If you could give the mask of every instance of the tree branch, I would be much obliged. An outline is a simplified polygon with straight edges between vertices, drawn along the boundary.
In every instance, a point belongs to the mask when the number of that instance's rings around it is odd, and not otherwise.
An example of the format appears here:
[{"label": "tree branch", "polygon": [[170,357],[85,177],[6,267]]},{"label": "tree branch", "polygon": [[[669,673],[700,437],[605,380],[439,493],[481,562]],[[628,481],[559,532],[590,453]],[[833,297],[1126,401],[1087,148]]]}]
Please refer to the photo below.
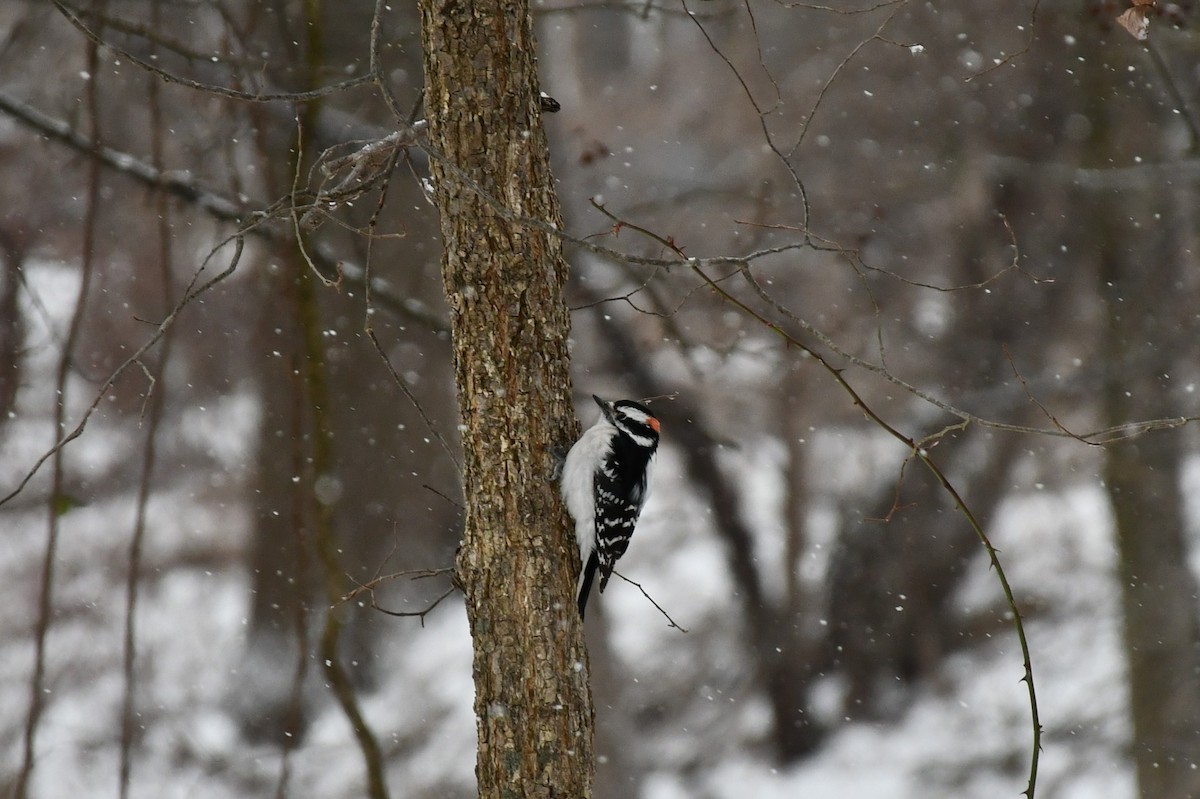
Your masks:
[{"label": "tree branch", "polygon": [[[158,169],[130,154],[105,146],[95,144],[75,131],[67,123],[49,116],[0,90],[0,110],[19,121],[27,127],[151,188],[168,194],[202,210],[220,221],[243,225],[243,233],[277,243],[286,239],[283,234],[261,223],[282,213],[281,205],[256,202],[239,203],[183,174]],[[380,307],[440,334],[449,334],[449,325],[445,319],[420,300],[400,295],[384,278],[371,277],[371,293],[377,298]],[[356,264],[336,260],[316,248],[309,255],[320,269],[335,272],[339,266],[346,281],[359,286],[365,285],[365,270]],[[251,211],[255,207],[270,209],[266,211]],[[394,133],[401,142],[405,137]]]},{"label": "tree branch", "polygon": [[204,83],[173,74],[101,37],[83,22],[78,12],[59,0],[50,0],[60,13],[94,45],[103,47],[170,83],[178,84],[189,88],[234,99],[257,102],[283,101],[297,103],[315,100],[350,88],[375,83],[375,75],[367,74],[324,87],[300,92],[248,92]]},{"label": "tree branch", "polygon": [[642,594],[659,612],[666,620],[670,628],[674,628],[679,630],[686,635],[689,631],[674,621],[672,617],[656,602],[640,583],[634,581],[614,569],[613,573],[622,580],[636,587]]}]

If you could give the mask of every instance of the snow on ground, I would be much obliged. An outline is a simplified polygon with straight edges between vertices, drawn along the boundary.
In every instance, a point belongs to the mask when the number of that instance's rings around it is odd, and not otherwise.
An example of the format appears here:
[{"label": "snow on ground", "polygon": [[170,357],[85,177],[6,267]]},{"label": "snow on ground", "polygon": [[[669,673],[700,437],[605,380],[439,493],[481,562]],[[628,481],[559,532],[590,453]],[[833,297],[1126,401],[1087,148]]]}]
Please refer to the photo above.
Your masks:
[{"label": "snow on ground", "polygon": [[[231,709],[238,682],[271,677],[243,673],[251,582],[242,563],[251,525],[249,507],[233,488],[248,476],[248,448],[260,416],[257,398],[241,389],[165,422],[161,434],[165,452],[193,451],[215,464],[210,474],[197,469],[175,483],[157,486],[148,507],[138,608],[135,706],[138,728],[132,775],[132,797],[207,799],[274,795],[282,768],[278,748],[244,742]],[[61,514],[53,600],[56,613],[47,638],[46,703],[38,734],[32,795],[41,797],[115,795],[118,777],[127,563],[135,513],[136,485],[125,485]],[[420,629],[415,621],[396,622],[410,630],[381,645],[385,674],[396,674],[362,704],[390,758],[389,776],[398,796],[469,795],[473,787],[474,743],[470,642],[461,605],[449,600]],[[0,673],[0,770],[12,776],[19,767],[34,651],[33,631],[48,522],[44,503],[50,484],[47,464],[15,502],[0,512],[4,531],[0,543]],[[53,370],[77,286],[77,273],[58,264],[40,264],[28,269],[26,385],[0,444],[0,478],[6,493],[55,440],[51,425]],[[341,712],[326,701],[290,762],[289,797],[359,797],[365,780],[361,756]],[[140,431],[117,428],[99,412],[81,437],[64,450],[71,479],[98,479],[140,456]],[[95,386],[81,379],[68,386],[69,420],[73,425],[93,399]]]},{"label": "snow on ground", "polygon": [[[1110,522],[1103,492],[1095,484],[1078,486],[1061,495],[1035,494],[1013,498],[1005,505],[992,533],[1021,603],[1036,608],[1026,614],[1043,735],[1038,795],[1079,799],[1128,799],[1136,795],[1132,771],[1125,752],[1129,735],[1124,667],[1120,636]],[[937,680],[920,685],[908,709],[895,724],[851,723],[833,734],[818,756],[789,768],[780,768],[751,746],[685,776],[676,771],[657,772],[647,785],[646,799],[686,797],[781,799],[802,796],[834,796],[843,799],[974,798],[1016,796],[1025,789],[1032,746],[1032,725],[1017,640],[1010,625],[997,628],[987,645],[955,654],[946,661]],[[998,606],[1000,589],[981,553],[959,601],[963,610]]]},{"label": "snow on ground", "polygon": [[[1025,787],[1032,729],[1016,639],[1010,626],[996,626],[989,644],[950,656],[937,679],[922,684],[896,724],[855,723],[836,730],[816,757],[783,770],[766,756],[767,707],[751,690],[722,546],[708,530],[707,511],[688,494],[677,455],[668,448],[661,455],[654,492],[621,572],[641,583],[690,633],[674,631],[634,587],[614,580],[602,599],[627,696],[633,739],[628,755],[651,769],[642,794],[648,799],[822,796],[841,799],[1017,797]],[[136,705],[139,725],[132,784],[134,797],[209,799],[274,795],[282,766],[277,748],[244,742],[230,709],[231,686],[254,677],[243,672],[250,581],[241,564],[250,526],[249,510],[228,489],[245,471],[259,409],[251,392],[241,389],[203,409],[194,408],[162,432],[174,447],[202,449],[227,476],[215,482],[203,472],[159,488],[150,506],[138,624]],[[1112,524],[1097,482],[1085,478],[1064,493],[1031,490],[1007,500],[991,532],[1027,616],[1045,741],[1038,795],[1064,799],[1128,799],[1136,794],[1125,750],[1129,734],[1113,571]],[[106,796],[116,792],[127,549],[134,516],[134,486],[63,514],[47,678],[47,708],[38,737],[35,796]],[[390,784],[396,797],[465,797],[473,793],[474,733],[469,637],[461,605],[446,603],[420,627],[402,620],[380,654],[384,680],[362,705],[388,756]],[[1,512],[0,616],[0,770],[11,776],[19,762],[33,649],[32,630],[47,519],[37,502],[49,486],[44,474],[30,484],[29,499]],[[47,387],[55,363],[54,341],[73,295],[70,271],[47,265],[29,272],[41,306],[30,308],[29,389],[0,446],[0,478],[9,486],[51,441]],[[362,795],[362,762],[341,712],[328,702],[290,759],[290,797],[332,799]],[[73,473],[102,475],[137,449],[138,433],[112,427],[102,416],[67,452]],[[995,578],[981,552],[958,598],[964,614],[1003,611]],[[764,446],[752,468],[779,469],[779,452]],[[86,385],[71,386],[72,418],[90,401]],[[658,704],[687,699],[689,707],[656,712]],[[750,516],[759,527],[771,513],[757,507]]]}]

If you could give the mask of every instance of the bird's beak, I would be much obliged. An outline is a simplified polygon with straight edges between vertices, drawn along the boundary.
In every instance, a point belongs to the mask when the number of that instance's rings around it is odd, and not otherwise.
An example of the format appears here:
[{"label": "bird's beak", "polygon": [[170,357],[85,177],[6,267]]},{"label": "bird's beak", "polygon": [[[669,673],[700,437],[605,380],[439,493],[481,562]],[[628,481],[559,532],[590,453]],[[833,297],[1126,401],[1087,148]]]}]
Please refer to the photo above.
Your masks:
[{"label": "bird's beak", "polygon": [[600,408],[604,416],[611,422],[612,416],[612,403],[601,398],[595,395],[591,395],[593,399]]}]

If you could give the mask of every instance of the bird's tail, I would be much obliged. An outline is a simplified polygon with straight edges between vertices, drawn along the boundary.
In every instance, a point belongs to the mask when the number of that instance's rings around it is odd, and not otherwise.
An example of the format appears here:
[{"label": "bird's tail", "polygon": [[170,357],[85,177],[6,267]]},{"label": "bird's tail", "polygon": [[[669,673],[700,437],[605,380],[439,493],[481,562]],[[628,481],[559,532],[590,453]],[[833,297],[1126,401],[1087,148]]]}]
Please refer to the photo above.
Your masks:
[{"label": "bird's tail", "polygon": [[581,572],[577,587],[577,599],[580,616],[584,618],[586,604],[589,596],[593,581],[599,566],[598,553],[594,550],[589,557]]}]

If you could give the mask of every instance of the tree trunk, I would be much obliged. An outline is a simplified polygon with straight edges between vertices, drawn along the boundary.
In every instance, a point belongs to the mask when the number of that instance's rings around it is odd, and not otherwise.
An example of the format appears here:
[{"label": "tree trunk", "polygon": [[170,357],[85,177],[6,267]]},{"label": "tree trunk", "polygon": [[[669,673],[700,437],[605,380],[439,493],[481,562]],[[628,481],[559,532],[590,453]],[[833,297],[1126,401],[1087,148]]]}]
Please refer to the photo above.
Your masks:
[{"label": "tree trunk", "polygon": [[[1104,473],[1114,513],[1134,737],[1133,750],[1140,795],[1146,799],[1192,799],[1200,794],[1200,773],[1195,768],[1200,737],[1200,633],[1196,580],[1189,567],[1179,470],[1183,454],[1179,435],[1160,431],[1106,447]],[[1164,247],[1142,247],[1145,262],[1110,242],[1101,253],[1100,283],[1108,306],[1104,399],[1110,424],[1167,416],[1174,406],[1169,380],[1176,356],[1168,329],[1181,321],[1163,299],[1159,283],[1145,272],[1145,264],[1155,264],[1164,285],[1169,285],[1170,259],[1161,257]],[[1120,229],[1120,213],[1113,212],[1100,229]]]},{"label": "tree trunk", "polygon": [[568,271],[557,238],[503,218],[495,203],[516,215],[561,225],[539,113],[532,26],[527,3],[490,0],[422,0],[421,9],[432,169],[443,237],[443,280],[451,315],[464,456],[465,534],[456,565],[473,637],[478,741],[477,773],[480,797],[590,797],[594,769],[592,715],[587,658],[573,592],[578,560],[555,485],[547,479],[552,465],[549,448],[567,443],[577,431],[571,404],[567,343],[569,317],[562,294]]},{"label": "tree trunk", "polygon": [[20,380],[21,353],[24,345],[24,328],[18,301],[20,285],[20,272],[24,259],[24,252],[6,231],[0,229],[0,431],[9,420],[9,413],[15,409],[17,391]]},{"label": "tree trunk", "polygon": [[[1142,799],[1193,799],[1200,795],[1200,771],[1196,767],[1200,739],[1200,629],[1197,580],[1189,567],[1180,471],[1184,454],[1180,435],[1161,430],[1106,446],[1103,471],[1114,518],[1133,734],[1132,752]],[[1101,405],[1105,426],[1176,415],[1193,401],[1174,377],[1189,372],[1194,356],[1194,307],[1188,239],[1195,228],[1195,212],[1188,195],[1167,180],[1161,184],[1132,180],[1115,191],[1094,189],[1070,200],[1077,209],[1075,226],[1088,253],[1104,309]],[[1129,142],[1136,140],[1138,115],[1116,101],[1121,85],[1113,76],[1126,71],[1098,38],[1085,59],[1083,76],[1091,135],[1084,144],[1084,164],[1104,169],[1131,161]],[[1153,161],[1170,149],[1148,140],[1146,154]],[[1133,61],[1128,69],[1141,68],[1144,61]]]}]

